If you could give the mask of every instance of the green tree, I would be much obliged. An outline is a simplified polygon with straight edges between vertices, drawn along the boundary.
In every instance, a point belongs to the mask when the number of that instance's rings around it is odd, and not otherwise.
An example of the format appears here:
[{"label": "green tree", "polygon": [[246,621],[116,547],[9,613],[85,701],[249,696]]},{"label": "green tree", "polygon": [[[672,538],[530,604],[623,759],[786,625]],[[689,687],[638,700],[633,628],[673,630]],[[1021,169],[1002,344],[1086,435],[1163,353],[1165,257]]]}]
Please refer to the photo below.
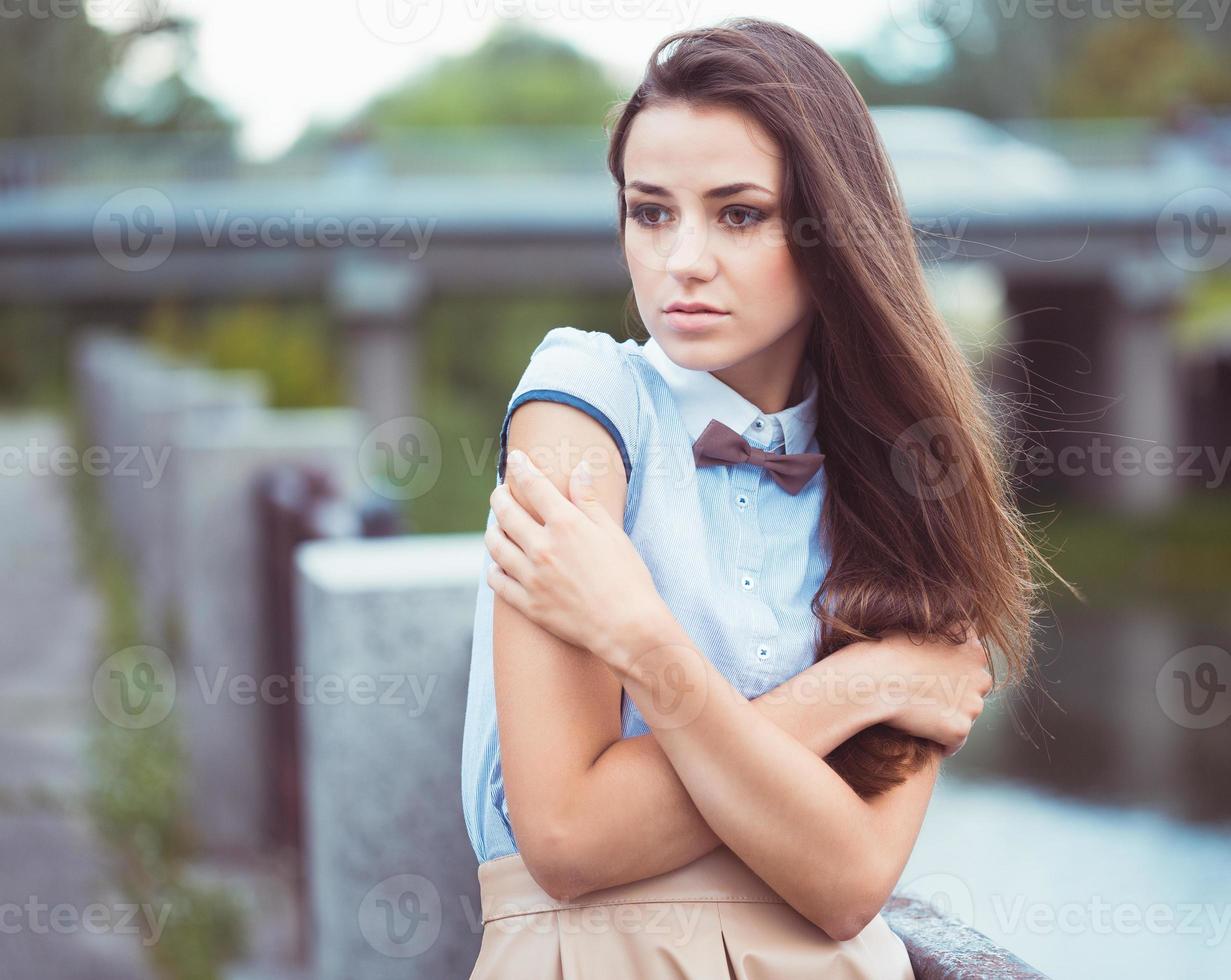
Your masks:
[{"label": "green tree", "polygon": [[376,98],[340,127],[316,125],[304,133],[290,153],[310,150],[332,140],[342,131],[368,133],[374,138],[393,137],[412,127],[449,128],[572,125],[597,127],[607,107],[619,97],[618,88],[599,63],[581,53],[567,43],[547,36],[517,20],[501,22],[480,45],[465,54],[443,58],[402,84]]},{"label": "green tree", "polygon": [[1054,78],[1045,93],[1048,114],[1061,117],[1112,116],[1139,116],[1159,118],[1178,105],[1231,105],[1231,64],[1226,51],[1199,34],[1183,29],[1175,19],[1145,18],[1119,20],[1098,31],[1089,32],[1074,56]]},{"label": "green tree", "polygon": [[112,126],[100,95],[118,60],[122,46],[118,39],[94,27],[82,13],[64,18],[34,17],[20,4],[0,19],[0,90],[6,94],[0,101],[0,137],[24,137],[107,131]]},{"label": "green tree", "polygon": [[[170,133],[205,131],[218,134],[230,148],[235,122],[186,81],[196,54],[192,23],[184,20],[164,20],[141,25],[126,33],[111,33],[98,28],[86,18],[84,4],[56,6],[61,16],[50,16],[40,8],[18,4],[0,19],[0,90],[7,94],[0,102],[0,137],[33,137],[145,132]],[[172,34],[178,39],[177,64],[166,77],[145,90],[132,104],[121,110],[107,101],[108,86],[122,73],[129,51],[154,34]]]}]

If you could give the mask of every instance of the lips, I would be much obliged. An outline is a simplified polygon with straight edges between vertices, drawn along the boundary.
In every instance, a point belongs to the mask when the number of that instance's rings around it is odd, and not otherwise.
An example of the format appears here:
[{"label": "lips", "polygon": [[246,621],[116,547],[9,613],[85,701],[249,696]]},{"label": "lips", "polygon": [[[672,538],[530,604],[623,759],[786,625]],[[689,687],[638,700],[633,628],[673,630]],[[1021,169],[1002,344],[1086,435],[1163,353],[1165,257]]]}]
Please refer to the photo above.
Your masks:
[{"label": "lips", "polygon": [[711,308],[703,308],[692,311],[676,308],[664,312],[664,321],[672,328],[678,332],[684,332],[703,331],[723,323],[729,315],[723,312],[715,311]]},{"label": "lips", "polygon": [[725,311],[707,304],[695,302],[689,303],[675,302],[666,307],[664,312],[706,313],[724,313]]}]

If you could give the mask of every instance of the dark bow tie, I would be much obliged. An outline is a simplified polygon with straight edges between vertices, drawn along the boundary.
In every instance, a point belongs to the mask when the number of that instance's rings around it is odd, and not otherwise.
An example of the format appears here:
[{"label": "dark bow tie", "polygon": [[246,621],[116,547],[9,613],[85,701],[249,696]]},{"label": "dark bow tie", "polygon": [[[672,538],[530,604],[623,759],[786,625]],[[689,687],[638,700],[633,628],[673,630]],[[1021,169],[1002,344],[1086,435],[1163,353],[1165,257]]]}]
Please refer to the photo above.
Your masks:
[{"label": "dark bow tie", "polygon": [[746,463],[763,466],[779,486],[796,495],[816,473],[825,457],[823,453],[774,453],[752,446],[737,432],[717,420],[711,420],[693,445],[694,460],[697,466]]}]

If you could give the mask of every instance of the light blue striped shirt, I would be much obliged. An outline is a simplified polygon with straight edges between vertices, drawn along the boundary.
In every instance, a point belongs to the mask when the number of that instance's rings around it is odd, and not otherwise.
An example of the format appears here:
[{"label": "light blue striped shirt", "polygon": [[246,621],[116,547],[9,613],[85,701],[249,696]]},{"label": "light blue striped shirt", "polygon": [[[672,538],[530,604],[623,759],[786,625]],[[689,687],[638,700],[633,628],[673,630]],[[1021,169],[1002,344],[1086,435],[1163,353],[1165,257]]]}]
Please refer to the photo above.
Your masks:
[{"label": "light blue striped shirt", "polygon": [[[697,646],[746,698],[756,697],[813,664],[819,626],[810,606],[830,561],[820,539],[824,465],[796,496],[779,487],[764,468],[753,464],[695,466],[691,446],[711,419],[718,419],[763,450],[816,453],[817,381],[809,369],[803,402],[768,415],[710,373],[682,368],[670,360],[656,341],[617,340],[605,333],[562,326],[551,329],[536,349],[509,402],[500,432],[497,482],[503,482],[510,416],[521,403],[536,399],[567,403],[586,411],[608,430],[620,451],[629,481],[623,527],[648,567],[659,593]],[[487,554],[479,580],[464,728],[461,782],[463,809],[469,837],[479,862],[518,852],[505,799],[493,686],[492,613],[494,594],[486,581]],[[626,692],[621,701],[622,737],[634,737],[650,730]],[[489,508],[488,527],[496,523]]]}]

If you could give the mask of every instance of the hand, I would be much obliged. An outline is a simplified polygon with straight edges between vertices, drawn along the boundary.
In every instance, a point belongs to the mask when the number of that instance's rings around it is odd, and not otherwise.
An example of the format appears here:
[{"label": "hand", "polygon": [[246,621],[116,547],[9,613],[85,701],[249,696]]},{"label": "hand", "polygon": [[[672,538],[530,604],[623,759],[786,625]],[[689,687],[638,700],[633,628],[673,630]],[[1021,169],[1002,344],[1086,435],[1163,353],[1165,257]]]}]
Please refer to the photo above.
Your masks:
[{"label": "hand", "polygon": [[944,747],[943,757],[951,757],[964,746],[974,722],[983,710],[985,697],[993,687],[993,677],[988,670],[986,651],[972,627],[961,645],[942,640],[921,643],[903,630],[889,631],[879,639],[854,645],[873,647],[881,682],[881,695],[888,707],[884,722],[894,728],[935,741]]},{"label": "hand", "polygon": [[507,483],[497,486],[489,498],[498,523],[486,532],[484,541],[493,560],[488,579],[494,592],[536,624],[569,643],[588,650],[615,668],[613,660],[623,654],[630,631],[647,628],[666,607],[647,567],[623,529],[612,518],[585,477],[584,460],[571,472],[568,498],[523,453],[524,468],[517,467],[518,450],[509,454],[507,471],[518,492],[545,521],[541,525],[515,498]]}]

